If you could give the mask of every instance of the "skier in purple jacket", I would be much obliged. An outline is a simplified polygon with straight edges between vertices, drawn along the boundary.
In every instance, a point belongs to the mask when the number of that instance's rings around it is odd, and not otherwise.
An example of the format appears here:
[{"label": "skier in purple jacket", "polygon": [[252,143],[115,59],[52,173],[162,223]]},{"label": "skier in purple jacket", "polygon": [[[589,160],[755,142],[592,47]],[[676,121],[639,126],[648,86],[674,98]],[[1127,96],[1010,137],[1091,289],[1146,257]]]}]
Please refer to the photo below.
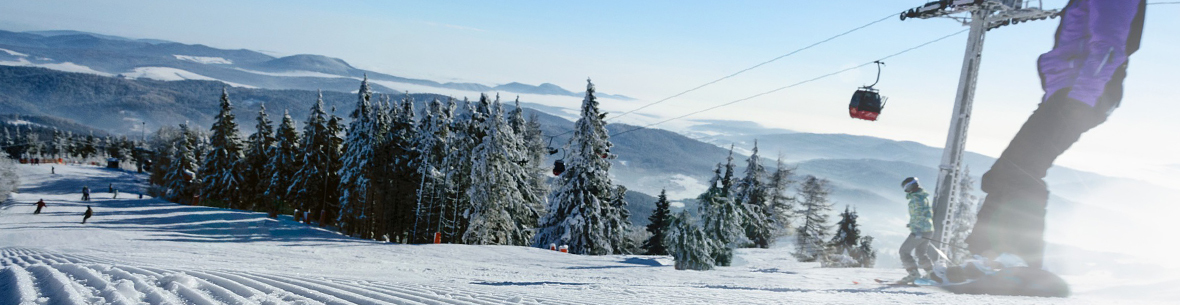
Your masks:
[{"label": "skier in purple jacket", "polygon": [[978,220],[966,241],[971,252],[994,258],[1003,252],[1019,256],[1032,268],[1042,268],[1044,245],[1044,225],[1049,192],[1043,179],[1054,160],[1078,140],[1083,133],[1104,122],[1109,114],[1120,104],[1129,56],[1139,48],[1146,6],[1146,0],[1071,0],[1064,8],[1054,48],[1038,58],[1038,67],[1045,93],[1042,101],[989,171],[982,176],[981,189],[988,194],[978,214]]}]

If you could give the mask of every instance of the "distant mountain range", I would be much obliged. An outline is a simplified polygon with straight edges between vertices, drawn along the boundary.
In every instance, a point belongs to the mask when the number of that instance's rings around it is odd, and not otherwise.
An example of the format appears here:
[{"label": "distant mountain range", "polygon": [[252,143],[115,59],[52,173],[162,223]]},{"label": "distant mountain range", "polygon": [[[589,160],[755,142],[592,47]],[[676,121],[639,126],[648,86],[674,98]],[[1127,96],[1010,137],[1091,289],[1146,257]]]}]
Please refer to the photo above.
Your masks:
[{"label": "distant mountain range", "polygon": [[[348,92],[355,90],[354,82],[367,75],[373,82],[374,90],[387,93],[400,92],[429,92],[430,88],[480,92],[499,92],[580,97],[583,93],[570,91],[553,84],[529,85],[515,82],[493,86],[475,83],[441,83],[429,80],[402,77],[356,68],[341,59],[318,55],[301,54],[277,58],[251,50],[229,50],[150,39],[134,39],[76,31],[52,31],[18,32],[0,31],[0,65],[43,67],[61,71],[86,73],[125,78],[141,78],[170,81],[179,80],[217,80],[233,86],[272,89],[326,90]],[[627,100],[632,98],[620,95],[601,94],[602,97]]]}]

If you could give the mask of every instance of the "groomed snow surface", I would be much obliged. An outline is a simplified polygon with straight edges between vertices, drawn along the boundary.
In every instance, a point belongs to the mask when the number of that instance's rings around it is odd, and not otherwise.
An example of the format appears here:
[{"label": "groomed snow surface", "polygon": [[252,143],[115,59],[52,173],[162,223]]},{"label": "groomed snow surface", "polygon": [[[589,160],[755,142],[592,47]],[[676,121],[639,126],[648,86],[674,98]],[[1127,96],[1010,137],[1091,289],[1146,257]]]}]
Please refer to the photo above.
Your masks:
[{"label": "groomed snow surface", "polygon": [[[896,279],[905,274],[899,269],[823,269],[814,264],[796,263],[790,256],[789,244],[767,250],[739,249],[734,266],[703,272],[674,270],[668,257],[638,256],[580,256],[527,247],[448,245],[401,245],[353,239],[286,219],[268,219],[264,214],[203,207],[183,206],[149,198],[137,199],[146,176],[96,167],[55,165],[57,175],[50,175],[50,165],[20,165],[21,190],[0,207],[0,304],[783,304],[1055,304],[1144,303],[1148,300],[1110,298],[1082,293],[1067,299],[957,295],[926,287],[888,287],[873,283],[873,278]],[[92,188],[92,202],[79,202],[82,185]],[[32,215],[37,199],[44,199],[48,205],[40,215]],[[87,204],[94,208],[94,216],[85,224],[80,223]],[[120,190],[117,200],[106,190],[109,183]]]}]

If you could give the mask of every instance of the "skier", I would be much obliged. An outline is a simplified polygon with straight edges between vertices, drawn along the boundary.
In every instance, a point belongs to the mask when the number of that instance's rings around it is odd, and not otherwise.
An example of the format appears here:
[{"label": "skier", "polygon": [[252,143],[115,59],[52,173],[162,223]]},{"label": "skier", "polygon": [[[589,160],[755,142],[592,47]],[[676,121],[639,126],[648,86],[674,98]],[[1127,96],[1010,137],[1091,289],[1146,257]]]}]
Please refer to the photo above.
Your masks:
[{"label": "skier", "polygon": [[109,187],[108,193],[114,193],[113,183],[111,183],[108,185],[108,189]]},{"label": "skier", "polygon": [[55,167],[53,166],[51,166],[51,174],[55,174]]},{"label": "skier", "polygon": [[90,191],[87,185],[82,188],[83,198],[82,196],[82,201],[89,201],[90,199]]},{"label": "skier", "polygon": [[90,206],[87,206],[87,210],[85,211],[84,216],[82,223],[83,224],[85,224],[87,220],[93,216],[93,211]]},{"label": "skier", "polygon": [[116,199],[118,194],[118,190],[116,189],[113,190],[113,195],[112,199]]},{"label": "skier", "polygon": [[[901,185],[905,192],[908,203],[908,209],[910,218],[907,227],[911,233],[899,248],[900,257],[908,275],[897,283],[902,284],[908,284],[921,277],[918,268],[919,266],[926,271],[927,277],[937,282],[943,282],[933,271],[933,261],[939,258],[937,251],[930,242],[933,234],[933,216],[928,192],[921,188],[917,178],[909,177],[904,179]],[[917,262],[913,255],[916,251]]]},{"label": "skier", "polygon": [[1049,193],[1043,179],[1056,158],[1080,138],[1081,134],[1103,123],[1121,101],[1129,56],[1139,48],[1146,5],[1146,0],[1072,0],[1064,7],[1054,48],[1038,58],[1038,68],[1045,93],[1040,104],[987,173],[981,178],[981,189],[988,194],[980,209],[976,223],[966,242],[970,251],[994,259],[1004,253],[1019,257],[1031,268],[1042,269],[1046,207]]},{"label": "skier", "polygon": [[46,203],[42,200],[44,199],[40,199],[36,204],[36,209],[34,212],[35,215],[41,213],[42,208],[46,206]]}]

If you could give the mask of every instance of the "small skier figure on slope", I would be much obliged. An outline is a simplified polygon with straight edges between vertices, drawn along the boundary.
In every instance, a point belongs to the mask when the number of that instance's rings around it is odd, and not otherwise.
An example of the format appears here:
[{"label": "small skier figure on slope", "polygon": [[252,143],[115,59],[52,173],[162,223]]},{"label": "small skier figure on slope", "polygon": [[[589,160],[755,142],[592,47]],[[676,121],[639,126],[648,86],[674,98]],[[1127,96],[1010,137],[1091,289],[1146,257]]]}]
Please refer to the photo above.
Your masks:
[{"label": "small skier figure on slope", "polygon": [[82,195],[83,193],[82,201],[90,201],[90,191],[87,185],[82,188]]},{"label": "small skier figure on slope", "polygon": [[1103,123],[1111,112],[1119,106],[1123,93],[1123,81],[1127,74],[1128,57],[1139,49],[1146,6],[1146,0],[1072,0],[1065,6],[1057,32],[1054,48],[1038,58],[1038,68],[1045,93],[1040,104],[987,173],[982,176],[981,189],[988,194],[980,209],[977,222],[966,240],[970,252],[994,259],[1002,254],[1014,255],[1022,259],[1029,267],[1039,269],[1043,267],[1045,218],[1049,192],[1043,179],[1056,158],[1066,151],[1085,132]]},{"label": "small skier figure on slope", "polygon": [[87,210],[85,211],[84,216],[82,223],[83,224],[85,224],[87,220],[93,216],[93,211],[90,206],[87,206]]},{"label": "small skier figure on slope", "polygon": [[[901,284],[909,284],[920,278],[919,266],[926,271],[927,277],[938,282],[943,281],[935,273],[933,269],[933,262],[939,258],[937,251],[930,242],[933,232],[933,214],[928,192],[921,188],[917,178],[910,177],[903,180],[901,185],[905,192],[908,200],[909,221],[906,226],[911,232],[899,249],[899,254],[908,275],[897,282]],[[915,251],[917,255],[916,262],[914,255]]]},{"label": "small skier figure on slope", "polygon": [[33,214],[40,214],[42,209],[42,208],[46,206],[46,204],[43,199],[40,199],[36,204],[36,208]]}]

